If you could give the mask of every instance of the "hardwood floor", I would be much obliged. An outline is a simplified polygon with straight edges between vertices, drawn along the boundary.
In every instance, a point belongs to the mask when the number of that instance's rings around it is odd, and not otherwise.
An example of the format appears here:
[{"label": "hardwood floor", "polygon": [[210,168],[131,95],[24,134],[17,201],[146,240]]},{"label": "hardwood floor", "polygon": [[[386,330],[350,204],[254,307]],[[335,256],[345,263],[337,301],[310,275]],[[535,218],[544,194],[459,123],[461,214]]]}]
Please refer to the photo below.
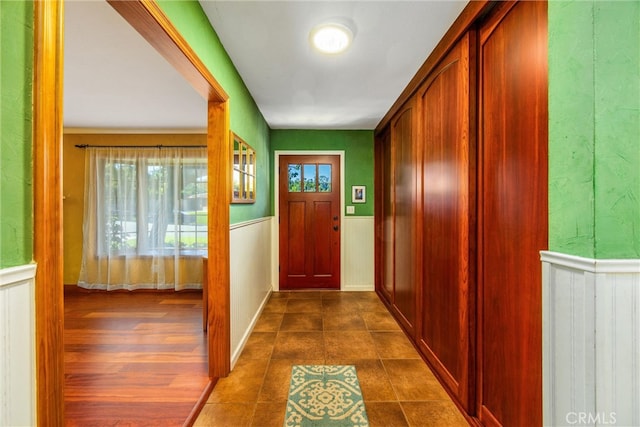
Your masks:
[{"label": "hardwood floor", "polygon": [[198,292],[90,292],[74,287],[65,292],[65,426],[182,426],[190,415],[209,383],[206,352],[206,335],[202,329],[202,294]]}]

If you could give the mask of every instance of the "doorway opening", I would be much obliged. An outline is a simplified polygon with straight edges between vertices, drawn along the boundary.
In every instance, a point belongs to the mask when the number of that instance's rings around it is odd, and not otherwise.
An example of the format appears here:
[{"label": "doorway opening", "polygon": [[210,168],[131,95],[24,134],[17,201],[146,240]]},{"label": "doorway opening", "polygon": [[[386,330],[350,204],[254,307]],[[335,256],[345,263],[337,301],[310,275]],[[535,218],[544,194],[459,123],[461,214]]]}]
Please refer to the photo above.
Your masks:
[{"label": "doorway opening", "polygon": [[[37,269],[35,291],[36,380],[38,385],[36,392],[37,419],[43,424],[64,425],[64,332],[63,269],[61,253],[62,245],[62,94],[61,85],[63,74],[63,1],[52,1],[34,3],[34,39],[35,51],[33,93],[33,144],[34,232],[33,251]],[[207,246],[209,261],[218,267],[209,270],[205,284],[208,289],[208,327],[209,392],[217,378],[228,374],[230,367],[229,322],[229,161],[229,113],[228,96],[154,1],[109,2],[139,33],[175,67],[207,102],[207,162],[211,177],[208,181],[208,222],[209,238]]]}]

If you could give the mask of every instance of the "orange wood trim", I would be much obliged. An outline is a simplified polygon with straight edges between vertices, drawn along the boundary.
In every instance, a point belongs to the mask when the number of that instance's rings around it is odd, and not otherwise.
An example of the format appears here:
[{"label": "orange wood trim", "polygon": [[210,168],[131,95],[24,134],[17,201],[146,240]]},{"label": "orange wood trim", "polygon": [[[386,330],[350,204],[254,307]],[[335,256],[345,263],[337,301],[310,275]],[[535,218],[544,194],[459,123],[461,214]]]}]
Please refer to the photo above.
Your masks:
[{"label": "orange wood trim", "polygon": [[382,119],[375,129],[376,134],[382,131],[400,109],[405,102],[416,92],[422,83],[455,44],[460,37],[484,14],[486,13],[493,7],[494,3],[488,0],[476,0],[468,2],[468,4],[455,21],[411,80],[387,113]]},{"label": "orange wood trim", "polygon": [[203,392],[185,421],[182,427],[192,427],[197,419],[202,409],[207,402],[209,397],[215,386],[217,382],[217,379],[211,379],[206,386]]},{"label": "orange wood trim", "polygon": [[203,98],[212,101],[226,101],[229,97],[204,64],[157,4],[155,0],[124,1],[120,0],[106,0],[109,4],[147,40],[194,88]]},{"label": "orange wood trim", "polygon": [[229,142],[230,126],[229,102],[219,102],[209,101],[208,106],[208,174],[211,179],[208,180],[208,227],[209,231],[208,246],[208,321],[209,373],[210,377],[225,377],[230,371],[230,317],[229,234],[229,207],[231,199],[230,184],[231,171],[230,156],[231,146]]},{"label": "orange wood trim", "polygon": [[62,184],[61,175],[62,153],[62,92],[63,48],[63,3],[57,0],[34,1],[34,51],[33,104],[33,204],[34,219],[33,256],[37,266],[35,282],[35,312],[36,366],[36,413],[38,425],[59,426],[64,425],[64,355],[63,338],[64,332],[63,285],[62,240]]}]

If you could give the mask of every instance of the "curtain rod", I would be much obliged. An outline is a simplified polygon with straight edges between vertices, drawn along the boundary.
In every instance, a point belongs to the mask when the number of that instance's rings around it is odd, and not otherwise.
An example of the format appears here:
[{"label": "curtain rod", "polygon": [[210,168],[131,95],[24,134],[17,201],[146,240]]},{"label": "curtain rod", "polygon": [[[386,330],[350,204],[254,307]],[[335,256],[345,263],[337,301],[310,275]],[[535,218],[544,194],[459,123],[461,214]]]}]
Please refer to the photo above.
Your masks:
[{"label": "curtain rod", "polygon": [[76,144],[75,147],[78,148],[139,148],[154,148],[158,149],[165,148],[206,148],[206,145],[98,145],[80,144]]}]

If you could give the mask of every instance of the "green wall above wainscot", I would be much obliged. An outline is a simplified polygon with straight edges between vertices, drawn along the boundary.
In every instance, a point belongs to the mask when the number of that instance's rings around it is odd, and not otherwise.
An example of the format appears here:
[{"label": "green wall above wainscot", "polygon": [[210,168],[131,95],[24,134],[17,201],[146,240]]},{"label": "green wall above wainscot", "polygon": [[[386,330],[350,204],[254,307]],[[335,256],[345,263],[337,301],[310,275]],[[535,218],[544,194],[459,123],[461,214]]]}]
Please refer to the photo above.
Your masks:
[{"label": "green wall above wainscot", "polygon": [[549,56],[549,250],[596,259],[619,259],[640,258],[640,2],[634,1],[550,1],[548,6]]},{"label": "green wall above wainscot", "polygon": [[32,240],[33,236],[32,211],[32,83],[33,61],[33,3],[29,1],[0,1],[0,177],[0,268],[12,267],[26,264],[32,261]]}]

